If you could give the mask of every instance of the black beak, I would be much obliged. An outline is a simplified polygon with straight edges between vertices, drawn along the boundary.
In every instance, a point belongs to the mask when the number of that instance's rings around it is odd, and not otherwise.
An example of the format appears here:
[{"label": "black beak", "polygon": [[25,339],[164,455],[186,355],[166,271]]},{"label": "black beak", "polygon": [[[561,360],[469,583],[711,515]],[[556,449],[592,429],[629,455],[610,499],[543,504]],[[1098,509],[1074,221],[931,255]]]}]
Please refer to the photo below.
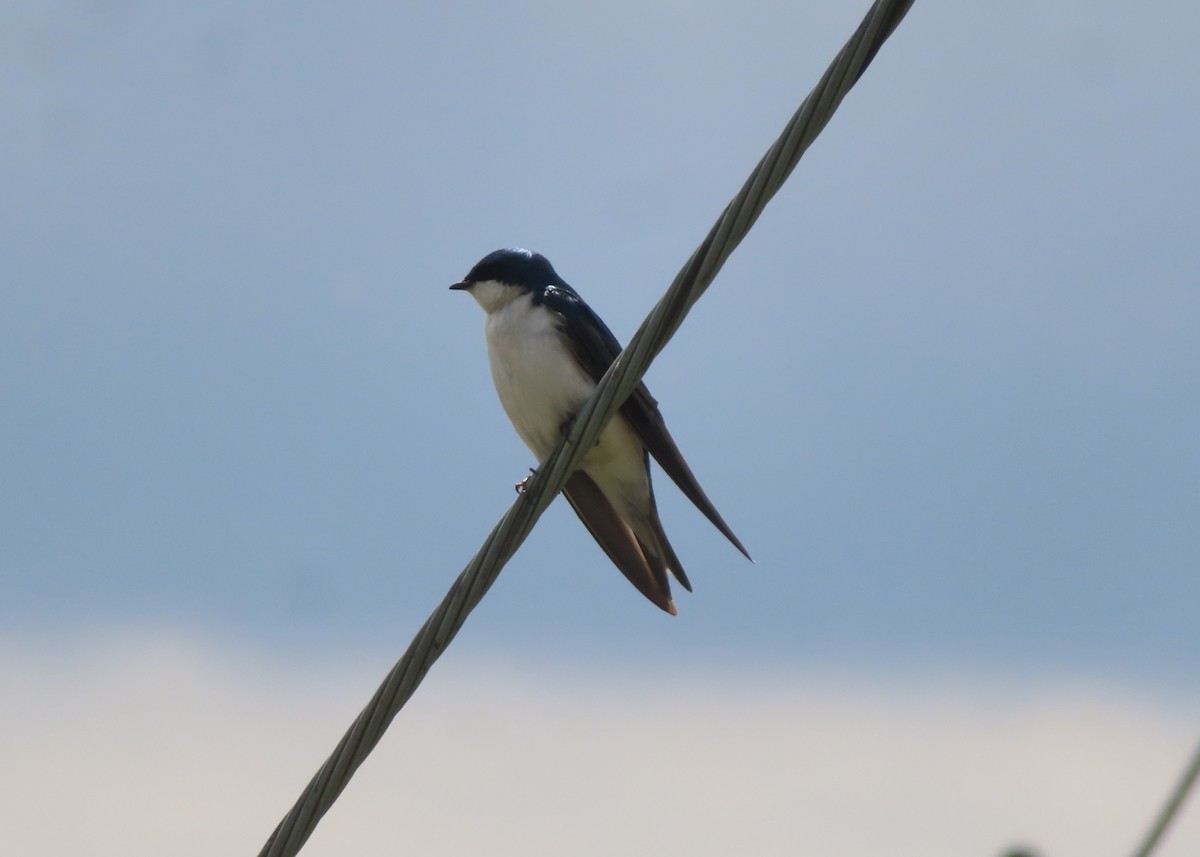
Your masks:
[{"label": "black beak", "polygon": [[449,290],[469,290],[474,284],[474,283],[464,280],[449,286]]}]

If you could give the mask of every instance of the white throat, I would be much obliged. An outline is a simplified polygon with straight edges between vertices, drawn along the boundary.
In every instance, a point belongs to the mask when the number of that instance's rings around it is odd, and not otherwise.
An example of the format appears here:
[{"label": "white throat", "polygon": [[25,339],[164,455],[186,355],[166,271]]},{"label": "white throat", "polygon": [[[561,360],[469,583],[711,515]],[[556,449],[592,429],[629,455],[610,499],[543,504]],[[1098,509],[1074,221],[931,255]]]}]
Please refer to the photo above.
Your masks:
[{"label": "white throat", "polygon": [[518,298],[527,293],[519,287],[503,284],[494,280],[488,280],[475,283],[469,291],[474,298],[489,316],[504,308]]},{"label": "white throat", "polygon": [[558,440],[563,422],[575,412],[595,388],[595,382],[584,372],[566,346],[557,316],[544,306],[534,304],[530,293],[515,288],[489,282],[477,284],[473,290],[478,301],[488,313],[485,328],[492,376],[502,405],[521,438],[540,461]]}]

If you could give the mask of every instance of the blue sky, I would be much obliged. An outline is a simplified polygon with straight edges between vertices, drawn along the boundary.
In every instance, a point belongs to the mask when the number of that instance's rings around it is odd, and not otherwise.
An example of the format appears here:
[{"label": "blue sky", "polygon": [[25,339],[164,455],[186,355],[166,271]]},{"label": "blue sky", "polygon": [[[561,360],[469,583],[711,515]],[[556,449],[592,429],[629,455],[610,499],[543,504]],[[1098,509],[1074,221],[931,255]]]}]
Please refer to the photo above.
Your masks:
[{"label": "blue sky", "polygon": [[[479,307],[445,288],[493,248],[522,244],[545,253],[623,340],[632,332],[854,27],[867,4],[612,3],[587,9],[553,4],[188,4],[17,2],[0,9],[0,626],[10,647],[80,652],[131,635],[174,635],[275,663],[385,664],[399,653],[512,500],[512,485],[532,465],[490,387]],[[982,676],[1113,683],[1152,697],[1194,696],[1200,638],[1200,289],[1200,63],[1192,43],[1200,9],[1186,2],[970,4],[919,2],[646,377],[694,471],[757,561],[748,565],[660,475],[659,508],[696,591],[679,595],[676,620],[652,608],[611,567],[564,504],[556,501],[446,656],[531,670],[701,675],[711,666],[743,675]]]},{"label": "blue sky", "polygon": [[[31,634],[152,623],[246,638],[251,646],[392,641],[426,615],[511,499],[511,485],[532,462],[505,420],[489,383],[478,307],[444,289],[490,248],[518,243],[544,251],[625,339],[859,18],[856,3],[810,9],[658,6],[567,12],[547,3],[504,12],[362,6],[288,13],[268,4],[154,7],[131,4],[17,5],[5,33],[3,388],[4,623]],[[1181,35],[1196,16],[1186,4],[1092,9],[1076,27],[1069,7],[997,14],[922,3],[798,170],[647,379],[693,465],[758,562],[746,565],[669,486],[659,491],[668,528],[697,585],[672,622],[634,598],[564,507],[552,510],[471,624],[482,645],[546,647],[571,656],[654,645],[755,660],[966,661],[1195,676],[1200,540],[1200,314],[1195,91],[1198,67]]]}]

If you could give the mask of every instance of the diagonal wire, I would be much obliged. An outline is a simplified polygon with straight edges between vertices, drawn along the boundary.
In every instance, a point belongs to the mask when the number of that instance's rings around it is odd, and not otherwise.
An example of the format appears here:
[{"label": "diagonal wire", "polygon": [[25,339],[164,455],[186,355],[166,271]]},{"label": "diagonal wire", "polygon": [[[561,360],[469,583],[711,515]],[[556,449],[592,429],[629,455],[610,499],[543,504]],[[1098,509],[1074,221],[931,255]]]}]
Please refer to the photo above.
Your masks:
[{"label": "diagonal wire", "polygon": [[1200,747],[1198,745],[1185,770],[1163,806],[1147,834],[1134,853],[1134,857],[1149,857],[1155,850],[1185,802],[1189,794],[1200,776]]},{"label": "diagonal wire", "polygon": [[787,177],[911,6],[913,0],[876,0],[860,25],[690,258],[580,411],[568,436],[560,441],[483,544],[332,753],[264,845],[259,857],[291,857],[296,854],[429,670],[536,523],[639,380]]}]

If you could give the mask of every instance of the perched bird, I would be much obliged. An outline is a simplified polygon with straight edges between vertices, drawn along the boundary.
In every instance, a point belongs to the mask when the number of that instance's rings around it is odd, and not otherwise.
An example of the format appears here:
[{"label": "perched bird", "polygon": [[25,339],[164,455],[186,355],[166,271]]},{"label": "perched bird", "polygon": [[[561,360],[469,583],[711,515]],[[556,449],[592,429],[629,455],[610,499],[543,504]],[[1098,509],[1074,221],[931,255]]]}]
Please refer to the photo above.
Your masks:
[{"label": "perched bird", "polygon": [[[545,257],[524,249],[501,249],[486,256],[450,289],[468,291],[486,312],[485,330],[492,376],[501,403],[518,434],[540,463],[547,457],[622,348],[604,323],[557,273]],[[671,597],[668,571],[690,592],[689,580],[663,529],[656,507],[649,469],[649,456],[653,456],[680,489],[747,559],[748,553],[706,496],[669,433],[656,402],[643,383],[638,385],[565,485],[563,494],[606,554],[635,587],[656,605],[674,616],[677,612]]]}]

